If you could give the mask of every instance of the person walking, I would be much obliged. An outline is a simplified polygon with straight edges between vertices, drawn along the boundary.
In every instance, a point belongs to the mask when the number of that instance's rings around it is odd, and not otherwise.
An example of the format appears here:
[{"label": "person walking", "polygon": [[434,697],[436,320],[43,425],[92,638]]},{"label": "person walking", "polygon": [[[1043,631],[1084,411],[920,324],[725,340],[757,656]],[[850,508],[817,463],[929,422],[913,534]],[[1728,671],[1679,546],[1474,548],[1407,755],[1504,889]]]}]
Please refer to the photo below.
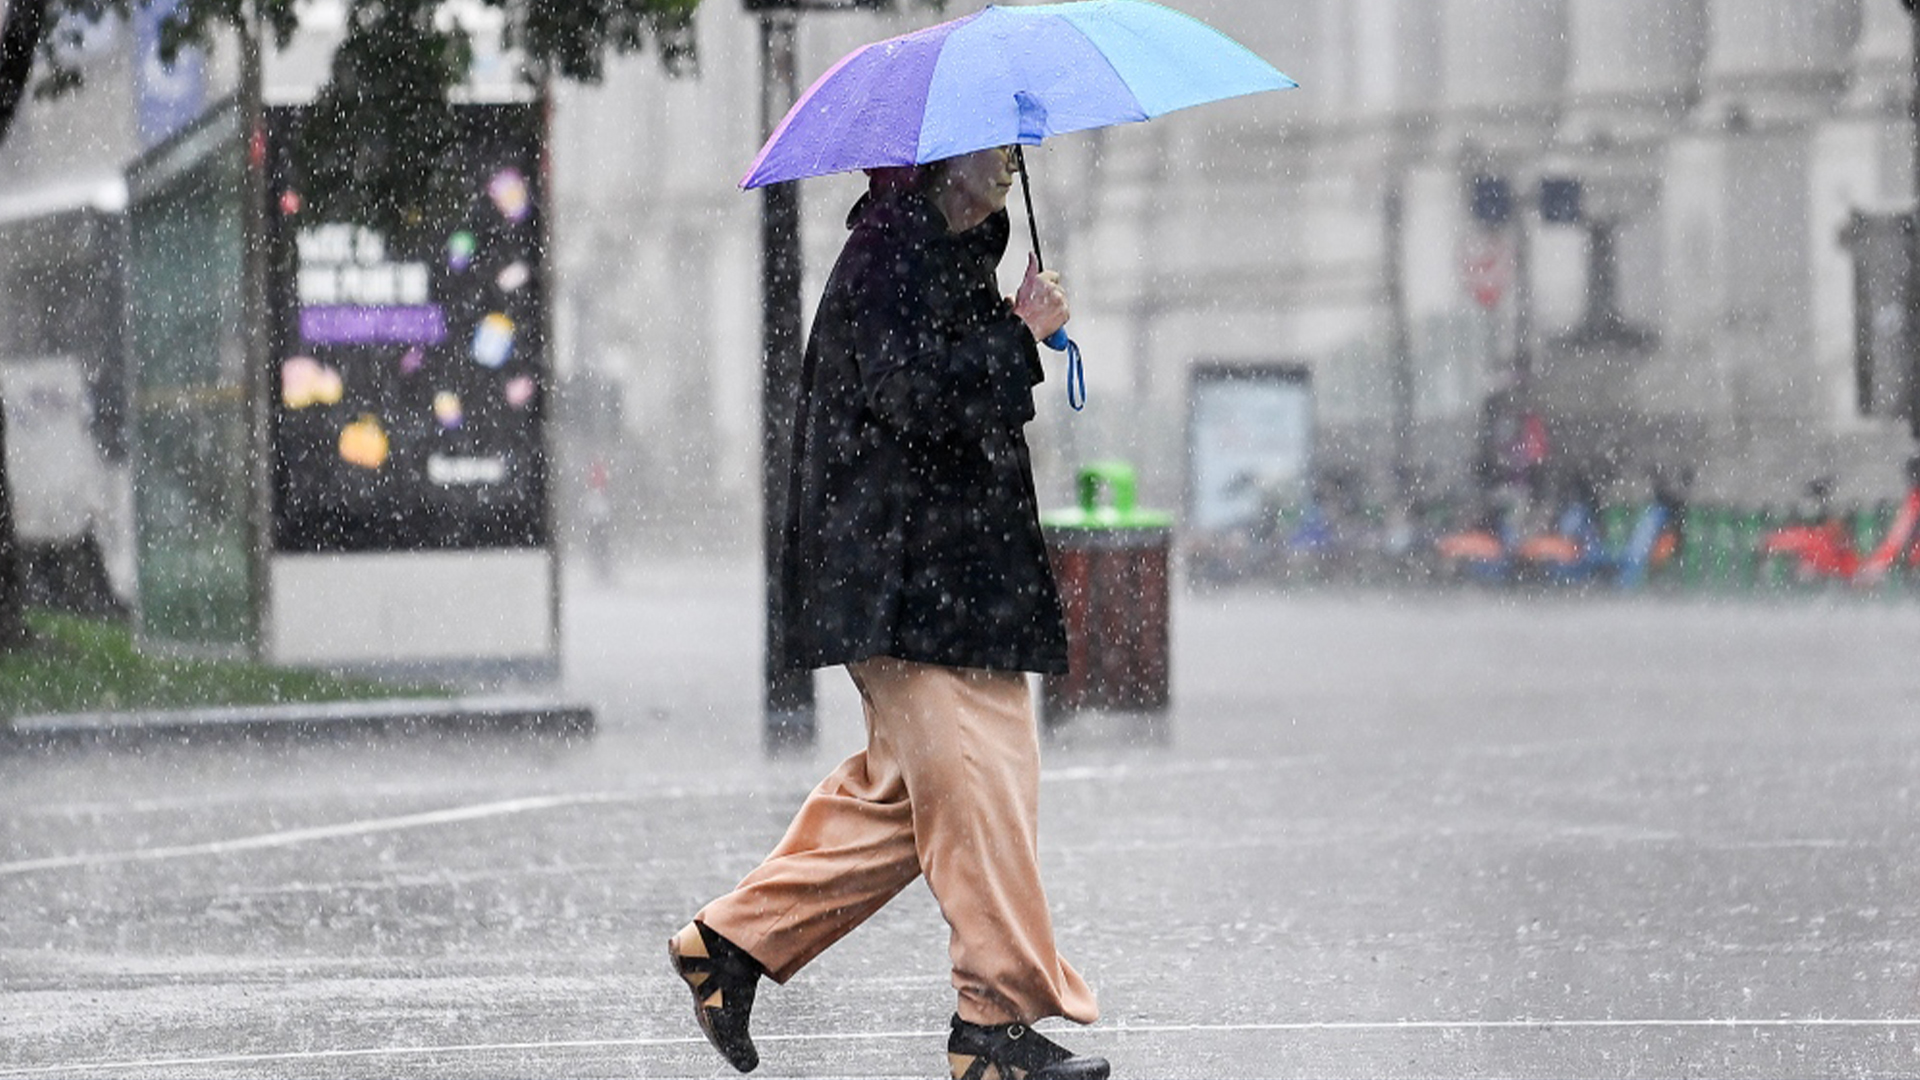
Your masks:
[{"label": "person walking", "polygon": [[1066,324],[1070,309],[1058,278],[1032,256],[1015,297],[1000,296],[995,272],[1011,236],[1006,201],[1014,179],[1013,148],[1003,146],[917,166],[868,170],[869,190],[848,216],[851,234],[829,279],[806,349],[780,567],[784,660],[791,667],[845,666],[862,699],[868,743],[813,789],[777,847],[731,892],[707,904],[668,943],[673,968],[692,992],[697,1023],[712,1045],[742,1073],[759,1064],[748,1023],[760,977],[782,984],[923,873],[949,927],[952,981],[958,996],[947,1049],[954,1080],[1104,1080],[1108,1062],[1070,1052],[1030,1029],[1035,1020],[1058,1016],[1089,1025],[1099,1018],[1094,992],[1058,951],[1040,878],[1037,839],[1039,740],[1025,673],[1064,674],[1067,661],[1065,622],[1042,537],[1024,425],[1034,417],[1033,389],[1045,376],[1035,344]]}]

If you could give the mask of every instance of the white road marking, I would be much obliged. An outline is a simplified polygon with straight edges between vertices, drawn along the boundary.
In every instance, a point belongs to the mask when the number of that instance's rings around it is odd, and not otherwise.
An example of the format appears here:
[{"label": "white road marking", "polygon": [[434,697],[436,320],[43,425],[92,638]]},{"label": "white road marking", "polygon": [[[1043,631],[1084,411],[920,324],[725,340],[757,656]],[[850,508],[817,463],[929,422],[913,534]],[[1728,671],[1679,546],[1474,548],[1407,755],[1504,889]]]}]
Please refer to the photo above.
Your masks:
[{"label": "white road marking", "polygon": [[[520,798],[429,812],[278,831],[239,838],[173,846],[43,857],[0,863],[0,878],[40,871],[158,861],[294,846],[317,841],[407,830],[573,806],[734,795],[745,791],[678,787],[629,792],[597,792]],[[1299,759],[1281,759],[1272,763],[1225,760],[1138,765],[1086,766],[1043,771],[1042,779],[1051,782],[1076,782],[1211,773],[1273,767]]]},{"label": "white road marking", "polygon": [[358,820],[331,825],[292,829],[206,843],[46,857],[0,863],[0,877],[53,869],[87,867],[224,854],[243,851],[295,846],[316,841],[399,831],[572,806],[634,801],[636,796],[619,793],[599,792],[577,794],[527,797],[392,817]]},{"label": "white road marking", "polygon": [[1588,1019],[1438,1020],[1287,1022],[1214,1025],[1145,1025],[1087,1029],[1087,1033],[1106,1031],[1122,1034],[1240,1033],[1287,1033],[1334,1031],[1456,1030],[1460,1031],[1636,1029],[1722,1029],[1837,1028],[1920,1029],[1920,1017],[1884,1018],[1814,1018]]},{"label": "white road marking", "polygon": [[[160,861],[287,847],[320,841],[437,826],[575,806],[734,796],[759,787],[734,784],[721,788],[677,786],[625,792],[608,791],[524,797],[420,813],[285,830],[244,837],[191,844],[43,857],[0,863],[0,878],[42,871]],[[1251,771],[1265,772],[1314,763],[1311,756],[1262,759],[1213,759],[1185,762],[1129,762],[1044,769],[1040,777],[1049,784],[1154,779]],[[1560,839],[1588,839],[1599,836],[1660,843],[1684,839],[1679,833],[1626,830],[1609,827],[1566,827],[1553,834]],[[1707,845],[1732,850],[1786,848],[1845,848],[1859,845],[1851,840],[1798,839]],[[1208,848],[1272,845],[1273,837],[1202,844]],[[1118,845],[1116,849],[1135,850],[1167,846],[1192,847],[1192,841],[1181,841],[1176,845]],[[1073,847],[1076,852],[1116,848],[1111,844]]]},{"label": "white road marking", "polygon": [[[1318,1032],[1385,1034],[1430,1031],[1510,1031],[1692,1029],[1775,1029],[1920,1030],[1920,1017],[1880,1018],[1656,1019],[1438,1020],[1291,1022],[1232,1024],[1180,1024],[1095,1027],[1081,1036],[1153,1036],[1173,1034],[1294,1034]],[[579,1050],[624,1050],[705,1046],[699,1037],[675,1037],[387,1047],[89,1062],[21,1067],[0,1067],[0,1077],[265,1064],[309,1061]],[[933,1040],[946,1036],[946,1029],[917,1031],[853,1032],[755,1036],[759,1043],[823,1043],[883,1040]]]},{"label": "white road marking", "polygon": [[1206,775],[1241,772],[1271,772],[1284,768],[1316,763],[1317,757],[1294,756],[1257,759],[1211,759],[1191,761],[1129,761],[1103,765],[1068,766],[1042,769],[1041,776],[1042,781],[1061,782],[1080,782],[1114,780],[1134,778]]}]

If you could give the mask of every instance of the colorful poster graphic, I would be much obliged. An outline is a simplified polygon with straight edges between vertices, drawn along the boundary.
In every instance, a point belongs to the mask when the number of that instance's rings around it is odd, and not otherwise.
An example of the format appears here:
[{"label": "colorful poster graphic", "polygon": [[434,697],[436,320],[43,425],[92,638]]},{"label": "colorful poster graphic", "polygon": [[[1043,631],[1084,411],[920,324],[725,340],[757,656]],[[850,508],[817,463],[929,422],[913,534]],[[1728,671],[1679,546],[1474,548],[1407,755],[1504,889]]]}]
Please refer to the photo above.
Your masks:
[{"label": "colorful poster graphic", "polygon": [[310,190],[295,165],[304,116],[296,107],[269,110],[271,278],[279,388],[273,422],[276,549],[285,552],[400,551],[542,546],[549,538],[541,386],[547,364],[537,108],[521,105],[474,105],[461,107],[462,148],[457,165],[468,201],[444,220],[407,222],[382,228],[332,214],[325,191]]},{"label": "colorful poster graphic", "polygon": [[449,238],[447,244],[447,264],[449,269],[456,272],[465,272],[471,267],[476,251],[476,243],[472,233],[463,230],[453,233]]},{"label": "colorful poster graphic", "polygon": [[443,428],[454,429],[463,425],[464,413],[459,395],[450,391],[443,391],[435,394],[432,405],[434,416]]},{"label": "colorful poster graphic", "polygon": [[365,470],[379,470],[386,462],[390,454],[390,441],[377,418],[371,415],[363,415],[343,429],[338,442],[339,457],[348,464]]},{"label": "colorful poster graphic", "polygon": [[370,306],[338,305],[307,307],[302,310],[299,323],[301,341],[308,345],[410,344],[437,345],[447,337],[444,313],[437,305],[395,306]]},{"label": "colorful poster graphic", "polygon": [[508,167],[497,172],[488,184],[488,193],[500,215],[509,222],[519,223],[525,220],[531,209],[527,181],[518,169]]},{"label": "colorful poster graphic", "polygon": [[339,372],[307,355],[288,359],[281,368],[282,404],[288,410],[298,410],[317,405],[335,405],[341,401],[344,391],[344,384]]},{"label": "colorful poster graphic", "polygon": [[536,395],[536,384],[531,377],[522,375],[509,380],[504,386],[503,395],[508,405],[517,409],[529,407]]},{"label": "colorful poster graphic", "polygon": [[473,359],[482,366],[491,369],[500,369],[511,357],[514,341],[515,327],[513,321],[503,313],[493,312],[484,317],[475,329],[472,345]]}]

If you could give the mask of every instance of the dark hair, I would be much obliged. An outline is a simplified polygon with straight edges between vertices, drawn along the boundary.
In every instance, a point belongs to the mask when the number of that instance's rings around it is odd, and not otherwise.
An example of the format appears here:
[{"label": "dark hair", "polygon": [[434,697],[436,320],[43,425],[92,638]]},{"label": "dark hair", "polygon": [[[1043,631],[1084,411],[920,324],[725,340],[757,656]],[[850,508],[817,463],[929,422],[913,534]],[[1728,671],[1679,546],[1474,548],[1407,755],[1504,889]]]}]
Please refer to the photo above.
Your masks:
[{"label": "dark hair", "polygon": [[864,170],[869,179],[869,192],[877,196],[899,192],[923,192],[933,184],[945,167],[943,160],[918,165],[890,166],[871,168]]}]

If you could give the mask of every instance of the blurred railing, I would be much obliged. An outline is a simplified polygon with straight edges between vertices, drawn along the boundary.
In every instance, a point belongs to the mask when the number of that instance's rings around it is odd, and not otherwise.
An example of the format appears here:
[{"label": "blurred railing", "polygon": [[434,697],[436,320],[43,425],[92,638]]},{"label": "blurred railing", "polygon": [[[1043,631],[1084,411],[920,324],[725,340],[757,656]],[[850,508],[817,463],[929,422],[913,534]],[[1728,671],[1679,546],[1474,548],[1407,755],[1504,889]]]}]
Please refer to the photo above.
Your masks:
[{"label": "blurred railing", "polygon": [[[1720,504],[1689,505],[1684,514],[1679,547],[1670,563],[1653,568],[1648,584],[1671,588],[1731,592],[1767,591],[1788,592],[1826,589],[1846,585],[1902,594],[1920,592],[1920,581],[1905,569],[1904,556],[1884,578],[1871,583],[1853,580],[1854,575],[1831,568],[1821,569],[1794,554],[1764,550],[1762,540],[1782,530],[1830,528],[1839,551],[1863,560],[1877,549],[1889,533],[1899,508],[1894,502],[1884,501],[1869,505],[1852,505],[1822,516],[1773,506],[1751,507]],[[1638,508],[1617,505],[1604,511],[1609,544],[1626,535]]]},{"label": "blurred railing", "polygon": [[1584,537],[1538,529],[1501,542],[1493,534],[1456,526],[1457,515],[1443,511],[1397,525],[1378,507],[1364,507],[1331,520],[1293,507],[1277,513],[1264,528],[1214,536],[1182,535],[1180,545],[1188,584],[1204,588],[1242,584],[1294,586],[1516,586],[1672,593],[1810,595],[1840,591],[1897,598],[1920,597],[1920,572],[1907,565],[1920,540],[1920,528],[1911,529],[1905,546],[1881,575],[1862,568],[1901,522],[1901,503],[1885,500],[1812,511],[1806,507],[1691,503],[1663,521],[1664,539],[1647,548],[1648,505],[1614,503],[1591,515]]}]

